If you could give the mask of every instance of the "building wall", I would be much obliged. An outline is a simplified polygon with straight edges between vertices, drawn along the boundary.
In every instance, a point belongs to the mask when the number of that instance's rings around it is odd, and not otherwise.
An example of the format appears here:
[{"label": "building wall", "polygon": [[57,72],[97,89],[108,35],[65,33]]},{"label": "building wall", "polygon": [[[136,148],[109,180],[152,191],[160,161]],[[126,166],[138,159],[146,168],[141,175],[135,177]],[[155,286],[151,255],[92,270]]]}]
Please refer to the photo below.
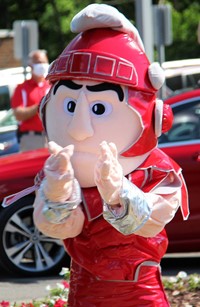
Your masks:
[{"label": "building wall", "polygon": [[16,60],[14,57],[14,41],[13,37],[6,37],[4,38],[0,38],[0,69],[22,66],[21,60]]}]

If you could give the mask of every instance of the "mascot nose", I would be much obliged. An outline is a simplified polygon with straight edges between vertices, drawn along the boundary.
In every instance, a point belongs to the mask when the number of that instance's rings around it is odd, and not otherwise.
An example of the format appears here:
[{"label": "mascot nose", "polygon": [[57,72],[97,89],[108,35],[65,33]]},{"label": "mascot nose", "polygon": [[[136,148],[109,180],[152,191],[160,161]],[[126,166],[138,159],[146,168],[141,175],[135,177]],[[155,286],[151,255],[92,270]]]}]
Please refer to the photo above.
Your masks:
[{"label": "mascot nose", "polygon": [[81,141],[89,137],[93,136],[94,132],[92,125],[91,120],[89,105],[87,98],[84,92],[82,90],[78,98],[74,114],[70,123],[68,127],[68,132],[71,137],[79,141]]}]

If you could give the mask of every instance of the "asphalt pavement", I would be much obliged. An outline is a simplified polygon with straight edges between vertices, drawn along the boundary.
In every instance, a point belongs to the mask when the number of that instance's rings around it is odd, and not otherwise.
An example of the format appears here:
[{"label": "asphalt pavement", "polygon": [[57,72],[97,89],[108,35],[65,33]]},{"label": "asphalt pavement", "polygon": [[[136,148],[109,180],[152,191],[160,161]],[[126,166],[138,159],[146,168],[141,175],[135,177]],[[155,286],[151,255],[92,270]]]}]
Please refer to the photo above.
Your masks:
[{"label": "asphalt pavement", "polygon": [[60,282],[63,279],[59,276],[34,278],[16,278],[18,277],[12,278],[14,277],[3,275],[5,276],[0,276],[0,302],[4,300],[4,301],[8,301],[12,303],[19,302],[30,302],[30,300],[37,299],[41,299],[48,295],[49,292],[48,292],[46,288],[48,285],[52,288],[56,288],[56,284]]}]

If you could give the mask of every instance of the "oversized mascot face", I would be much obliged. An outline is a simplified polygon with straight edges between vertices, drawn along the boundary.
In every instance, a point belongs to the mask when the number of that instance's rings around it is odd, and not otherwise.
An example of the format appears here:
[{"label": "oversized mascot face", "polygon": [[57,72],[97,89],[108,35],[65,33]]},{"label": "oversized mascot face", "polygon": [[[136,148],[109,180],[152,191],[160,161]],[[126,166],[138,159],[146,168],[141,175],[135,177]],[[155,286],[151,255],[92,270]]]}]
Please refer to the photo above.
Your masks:
[{"label": "oversized mascot face", "polygon": [[[123,168],[125,176],[141,164],[148,155],[157,145],[157,135],[155,127],[161,127],[161,120],[154,120],[156,98],[157,80],[160,85],[160,78],[157,70],[152,69],[144,51],[138,42],[137,35],[124,32],[119,32],[109,28],[94,28],[79,33],[69,44],[51,65],[47,78],[53,85],[51,90],[41,105],[41,111],[48,138],[63,147],[73,143],[75,150],[72,160],[75,174],[82,187],[94,186],[94,168],[99,152],[99,146],[102,141],[112,142],[116,144],[119,155],[119,160]],[[163,112],[155,112],[160,114]],[[159,125],[155,125],[158,121]]]},{"label": "oversized mascot face", "polygon": [[[64,147],[70,144],[74,144],[74,153],[72,161],[75,170],[75,174],[82,186],[93,186],[94,182],[93,178],[94,168],[99,150],[99,145],[102,141],[113,142],[116,144],[119,153],[123,152],[133,144],[138,139],[142,132],[142,123],[140,114],[128,105],[126,99],[127,88],[110,83],[89,81],[89,80],[79,81],[81,80],[59,80],[52,88],[49,100],[46,106],[46,129],[49,140],[53,140],[61,146]],[[122,162],[127,159],[121,157]]]}]

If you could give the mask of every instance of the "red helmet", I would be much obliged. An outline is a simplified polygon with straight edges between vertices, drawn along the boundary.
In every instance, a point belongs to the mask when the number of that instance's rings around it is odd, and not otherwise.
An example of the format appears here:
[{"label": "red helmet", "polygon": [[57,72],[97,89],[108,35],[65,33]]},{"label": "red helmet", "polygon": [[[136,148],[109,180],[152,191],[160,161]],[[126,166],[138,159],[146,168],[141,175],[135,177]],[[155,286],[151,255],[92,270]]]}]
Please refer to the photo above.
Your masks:
[{"label": "red helmet", "polygon": [[150,63],[144,51],[140,48],[135,40],[127,34],[107,28],[101,28],[88,30],[77,35],[69,44],[55,61],[51,64],[47,79],[53,83],[59,80],[66,79],[92,80],[96,81],[109,82],[124,85],[128,87],[128,102],[131,107],[135,109],[142,119],[143,125],[143,130],[138,140],[125,152],[121,155],[128,156],[136,156],[144,154],[154,148],[157,144],[157,136],[155,132],[154,115],[155,111],[156,95],[157,90],[152,85],[152,81],[149,77],[149,71]]},{"label": "red helmet", "polygon": [[139,47],[135,41],[128,34],[105,28],[103,29],[92,29],[81,33],[74,38],[64,50],[61,54],[52,64],[47,78],[52,82],[62,79],[89,79],[93,80],[120,84],[132,87],[137,90],[153,93],[156,91],[151,84],[148,77],[148,72],[149,62],[144,52]]}]

